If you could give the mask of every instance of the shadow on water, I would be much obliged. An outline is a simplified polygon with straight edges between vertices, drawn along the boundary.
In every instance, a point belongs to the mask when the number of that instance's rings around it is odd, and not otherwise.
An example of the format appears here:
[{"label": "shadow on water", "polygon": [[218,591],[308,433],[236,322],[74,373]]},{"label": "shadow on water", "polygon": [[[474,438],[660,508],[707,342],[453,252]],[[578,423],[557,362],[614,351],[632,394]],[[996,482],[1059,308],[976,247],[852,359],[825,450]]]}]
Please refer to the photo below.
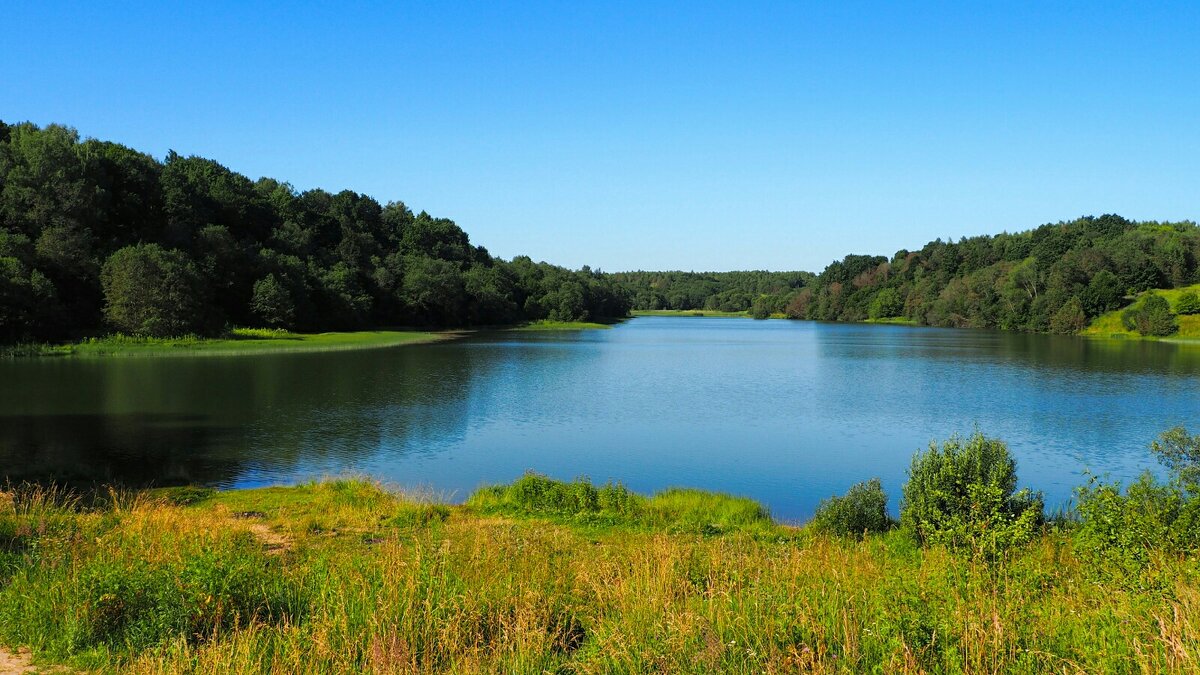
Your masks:
[{"label": "shadow on water", "polygon": [[235,479],[242,469],[242,462],[235,456],[221,457],[219,453],[196,452],[194,448],[223,447],[238,434],[234,428],[210,426],[201,416],[178,414],[73,414],[51,415],[8,415],[0,417],[4,430],[0,437],[0,465],[6,468],[6,478],[13,482],[49,482],[85,489],[98,484],[112,484],[131,487],[226,483]]},{"label": "shadow on water", "polygon": [[1152,464],[1145,446],[1157,433],[1174,424],[1200,425],[1200,346],[947,329],[727,319],[647,317],[599,331],[487,333],[461,341],[366,351],[159,359],[31,359],[0,362],[0,478],[89,484],[253,486],[349,473],[364,473],[461,497],[482,482],[510,481],[529,468],[567,479],[586,473],[599,482],[613,478],[643,492],[684,484],[756,497],[782,518],[805,518],[821,498],[878,474],[895,501],[912,453],[932,440],[979,428],[1007,440],[1017,455],[1022,482],[1046,490],[1051,505],[1068,498],[1084,467],[1127,479]]}]

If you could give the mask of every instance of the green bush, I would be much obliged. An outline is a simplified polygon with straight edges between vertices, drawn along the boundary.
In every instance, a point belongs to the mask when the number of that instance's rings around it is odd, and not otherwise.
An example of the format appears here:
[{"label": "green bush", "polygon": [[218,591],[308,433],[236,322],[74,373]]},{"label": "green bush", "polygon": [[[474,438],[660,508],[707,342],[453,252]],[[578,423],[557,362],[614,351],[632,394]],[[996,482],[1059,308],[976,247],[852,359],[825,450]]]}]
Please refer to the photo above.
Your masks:
[{"label": "green bush", "polygon": [[530,471],[512,484],[484,488],[475,493],[468,502],[474,506],[522,511],[528,513],[573,516],[606,513],[617,515],[629,515],[640,506],[641,500],[622,485],[609,483],[598,489],[585,476],[570,482],[558,481]]},{"label": "green bush", "polygon": [[1042,496],[1027,489],[1016,491],[1017,476],[1014,462],[1004,442],[976,433],[964,441],[956,435],[939,446],[932,442],[928,451],[915,454],[903,492],[900,517],[901,525],[925,544],[944,544],[952,548],[967,548],[992,560],[1007,548],[1029,541],[1044,521]]},{"label": "green bush", "polygon": [[816,511],[813,521],[813,527],[819,531],[842,536],[850,535],[860,537],[865,533],[883,532],[891,527],[892,522],[887,512],[887,496],[883,490],[879,479],[875,478],[852,486],[843,496],[833,496],[822,501]]},{"label": "green bush", "polygon": [[646,526],[665,529],[672,532],[689,532],[710,535],[734,531],[762,532],[774,527],[769,512],[761,504],[747,498],[692,489],[668,488],[648,498],[632,492],[622,485],[611,482],[597,488],[586,477],[570,482],[559,481],[531,472],[511,484],[485,487],[475,492],[467,501],[467,505],[480,510],[510,514],[555,516],[596,524]]},{"label": "green bush", "polygon": [[1122,323],[1126,329],[1136,331],[1143,335],[1152,336],[1163,336],[1172,334],[1178,330],[1178,325],[1167,300],[1160,295],[1153,293],[1148,293],[1141,303],[1123,311],[1121,315]]},{"label": "green bush", "polygon": [[1080,522],[1075,534],[1076,551],[1093,576],[1127,586],[1147,588],[1162,587],[1170,583],[1173,576],[1170,570],[1152,564],[1156,555],[1171,557],[1189,554],[1200,550],[1200,436],[1191,436],[1181,427],[1164,432],[1151,446],[1152,451],[1171,473],[1167,483],[1157,481],[1148,471],[1122,491],[1120,483],[1104,483],[1093,478],[1088,485],[1077,490]]},{"label": "green bush", "polygon": [[1193,291],[1187,291],[1182,293],[1176,303],[1175,312],[1180,315],[1189,315],[1200,314],[1200,295]]}]

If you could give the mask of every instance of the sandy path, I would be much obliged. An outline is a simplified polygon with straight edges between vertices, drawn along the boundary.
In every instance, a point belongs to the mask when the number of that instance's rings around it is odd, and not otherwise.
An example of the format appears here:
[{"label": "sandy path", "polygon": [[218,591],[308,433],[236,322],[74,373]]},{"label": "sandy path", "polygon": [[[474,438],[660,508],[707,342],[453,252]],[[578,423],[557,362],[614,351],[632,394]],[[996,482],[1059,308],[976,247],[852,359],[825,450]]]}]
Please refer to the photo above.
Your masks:
[{"label": "sandy path", "polygon": [[11,675],[27,673],[34,673],[38,672],[31,662],[29,651],[25,649],[18,649],[15,653],[3,647],[0,647],[0,675]]}]

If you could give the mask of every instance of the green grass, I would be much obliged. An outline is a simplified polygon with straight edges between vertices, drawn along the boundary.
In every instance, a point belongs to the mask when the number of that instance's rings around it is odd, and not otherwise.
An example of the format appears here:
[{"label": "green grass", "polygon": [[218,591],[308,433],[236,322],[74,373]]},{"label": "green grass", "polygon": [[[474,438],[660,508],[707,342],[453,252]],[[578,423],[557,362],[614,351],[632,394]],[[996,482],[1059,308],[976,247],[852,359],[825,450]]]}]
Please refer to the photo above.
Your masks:
[{"label": "green grass", "polygon": [[1125,328],[1121,320],[1121,313],[1131,307],[1139,306],[1148,293],[1152,292],[1165,298],[1174,310],[1180,296],[1185,292],[1190,291],[1200,293],[1200,284],[1171,289],[1157,289],[1141,294],[1128,305],[1095,318],[1088,327],[1081,332],[1083,336],[1128,339],[1184,340],[1200,340],[1200,315],[1180,315],[1176,317],[1179,327],[1178,332],[1165,337],[1142,336],[1136,332]]},{"label": "green grass", "polygon": [[885,324],[906,325],[916,326],[921,324],[913,319],[911,319],[904,317],[881,317],[883,318],[869,319],[865,319],[865,323]]},{"label": "green grass", "polygon": [[749,318],[751,314],[747,311],[735,312],[727,312],[715,310],[635,310],[631,313],[635,316],[664,316],[687,317],[711,317],[734,318]]},{"label": "green grass", "polygon": [[307,334],[278,330],[238,328],[221,338],[205,338],[193,336],[166,339],[134,337],[117,334],[63,345],[23,345],[7,348],[7,356],[74,356],[81,357],[191,355],[225,355],[304,351],[331,351],[385,347],[432,342],[454,337],[454,333],[411,331],[366,331]]},{"label": "green grass", "polygon": [[559,321],[541,320],[508,329],[506,330],[521,331],[558,331],[592,329],[609,329],[613,325],[606,323],[570,321]]},{"label": "green grass", "polygon": [[1069,535],[1051,527],[995,566],[937,546],[921,548],[902,529],[867,535],[862,541],[777,524],[752,500],[679,488],[644,497],[618,486],[559,482],[531,474],[510,485],[483,488],[458,507],[392,491],[362,479],[229,492],[187,488],[110,496],[91,506],[61,493],[25,488],[0,492],[0,644],[31,647],[36,662],[98,671],[223,673],[286,672],[525,673],[898,672],[1195,672],[1200,656],[1200,572],[1194,559],[1153,558],[1166,589],[1151,591],[1101,583],[1086,574]]}]

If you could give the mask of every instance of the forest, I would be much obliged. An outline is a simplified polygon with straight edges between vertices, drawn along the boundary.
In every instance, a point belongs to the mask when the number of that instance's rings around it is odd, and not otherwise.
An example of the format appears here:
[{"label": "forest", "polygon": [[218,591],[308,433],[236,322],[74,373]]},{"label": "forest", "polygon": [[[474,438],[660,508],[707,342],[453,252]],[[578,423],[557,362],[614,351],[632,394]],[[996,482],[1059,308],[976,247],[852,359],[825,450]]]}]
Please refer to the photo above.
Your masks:
[{"label": "forest", "polygon": [[[757,317],[781,312],[790,318],[838,321],[857,321],[899,318],[931,326],[989,328],[1033,332],[1076,333],[1097,316],[1129,304],[1138,294],[1151,289],[1174,288],[1200,282],[1200,228],[1193,222],[1135,222],[1113,214],[1043,225],[1029,231],[963,238],[956,242],[936,240],[915,251],[900,250],[891,257],[852,254],[827,266],[820,274],[749,272],[724,273],[642,272],[614,275],[631,290],[634,310],[667,309],[749,310]],[[1152,295],[1123,318],[1128,328],[1156,336],[1172,332],[1173,318],[1165,300]],[[1200,306],[1190,295],[1175,312],[1200,312]]]},{"label": "forest", "polygon": [[[275,178],[250,179],[210,159],[169,153],[164,161],[116,143],[84,138],[68,126],[0,123],[0,342],[61,341],[109,332],[155,337],[222,334],[232,327],[264,327],[313,332],[387,326],[458,327],[501,325],[533,320],[580,321],[624,317],[632,310],[712,310],[830,321],[901,320],[927,325],[1063,333],[1080,332],[1094,317],[1130,304],[1144,291],[1200,283],[1200,228],[1194,223],[1135,222],[1116,215],[1090,216],[1025,231],[930,242],[917,251],[900,250],[892,256],[848,255],[820,272],[601,272],[590,269],[570,270],[521,256],[506,261],[489,254],[452,221],[354,192],[300,191]],[[1190,294],[1174,307],[1150,293],[1122,316],[1126,329],[1156,336],[1173,333],[1176,313],[1200,312],[1200,303]]]},{"label": "forest", "polygon": [[217,335],[236,325],[310,331],[348,330],[382,326],[458,327],[506,324],[534,320],[577,321],[626,316],[630,306],[625,290],[611,278],[585,267],[577,272],[521,256],[508,261],[493,257],[452,221],[347,190],[334,194],[318,188],[301,192],[276,178],[249,179],[210,159],[169,153],[164,161],[117,143],[84,138],[68,126],[0,123],[0,342],[67,340],[111,331],[142,336]]}]

